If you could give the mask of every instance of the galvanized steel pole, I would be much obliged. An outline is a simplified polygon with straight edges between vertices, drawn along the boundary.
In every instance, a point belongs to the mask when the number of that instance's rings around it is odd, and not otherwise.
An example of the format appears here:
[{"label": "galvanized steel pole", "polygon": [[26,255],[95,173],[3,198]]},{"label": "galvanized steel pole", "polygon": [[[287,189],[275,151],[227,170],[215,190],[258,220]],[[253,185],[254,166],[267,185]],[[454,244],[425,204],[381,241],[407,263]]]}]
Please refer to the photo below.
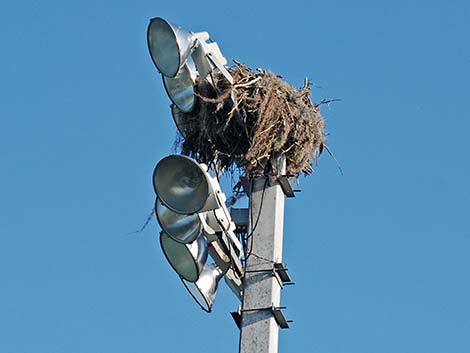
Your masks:
[{"label": "galvanized steel pole", "polygon": [[[244,294],[241,313],[240,338],[240,353],[278,353],[278,345],[279,327],[272,310],[280,306],[281,284],[278,277],[274,275],[274,263],[282,263],[283,226],[284,218],[284,206],[285,196],[281,187],[277,181],[271,184],[265,176],[256,179],[252,185],[250,200],[250,230],[252,236],[248,243],[253,245],[248,252],[244,282]],[[279,170],[283,175],[285,172],[285,158],[280,158],[280,166]]]}]

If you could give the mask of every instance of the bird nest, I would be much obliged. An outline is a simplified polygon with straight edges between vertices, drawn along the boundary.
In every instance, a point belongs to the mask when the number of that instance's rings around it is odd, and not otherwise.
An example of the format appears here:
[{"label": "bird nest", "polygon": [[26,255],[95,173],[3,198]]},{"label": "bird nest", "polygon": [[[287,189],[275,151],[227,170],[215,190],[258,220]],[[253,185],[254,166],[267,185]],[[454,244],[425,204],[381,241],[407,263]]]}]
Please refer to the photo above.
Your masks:
[{"label": "bird nest", "polygon": [[260,70],[256,73],[237,61],[230,70],[235,82],[232,86],[221,74],[212,75],[212,84],[207,80],[200,80],[196,86],[196,101],[194,109],[190,112],[180,114],[181,121],[179,129],[183,137],[177,142],[181,148],[181,153],[192,157],[203,163],[216,166],[218,170],[232,170],[239,167],[246,175],[254,177],[269,174],[271,157],[284,153],[286,160],[286,175],[297,176],[302,173],[309,174],[313,171],[312,163],[321,153],[325,142],[324,120],[319,111],[319,105],[314,104],[310,98],[310,85],[307,80],[302,88],[296,89],[271,72]]}]

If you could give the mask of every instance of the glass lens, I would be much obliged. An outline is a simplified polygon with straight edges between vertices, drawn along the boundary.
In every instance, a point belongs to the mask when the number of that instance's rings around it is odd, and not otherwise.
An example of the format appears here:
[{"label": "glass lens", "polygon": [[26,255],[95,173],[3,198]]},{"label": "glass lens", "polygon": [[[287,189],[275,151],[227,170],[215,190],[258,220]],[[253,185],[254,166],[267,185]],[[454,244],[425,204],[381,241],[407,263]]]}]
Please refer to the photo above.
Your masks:
[{"label": "glass lens", "polygon": [[175,241],[166,233],[162,232],[160,238],[162,249],[166,257],[170,264],[179,275],[185,279],[192,282],[197,280],[199,276],[199,273],[196,261],[197,257],[193,256],[189,245],[180,243]]},{"label": "glass lens", "polygon": [[211,310],[211,305],[209,305],[204,296],[199,289],[196,283],[198,282],[189,282],[183,279],[182,278],[183,283],[192,296],[201,307],[204,311],[210,312]]},{"label": "glass lens", "polygon": [[209,195],[209,185],[202,169],[196,162],[189,158],[181,155],[174,155],[163,158],[156,166],[153,177],[153,182],[155,190],[160,200],[169,208],[177,213],[188,214],[192,214],[200,211],[206,202]]},{"label": "glass lens", "polygon": [[170,25],[167,22],[160,18],[155,18],[150,22],[148,30],[148,44],[150,53],[153,60],[158,69],[161,71],[164,76],[173,77],[177,74],[180,64],[180,54],[176,37],[174,32]]},{"label": "glass lens", "polygon": [[202,231],[202,226],[198,214],[189,215],[185,215],[174,212],[169,209],[157,198],[156,207],[156,213],[158,222],[165,232],[175,240],[181,243],[188,243],[193,242]]},{"label": "glass lens", "polygon": [[187,64],[185,64],[174,78],[171,78],[163,76],[164,85],[167,92],[169,96],[172,101],[181,111],[186,112],[191,111],[194,105],[195,100],[194,89],[195,81],[191,71]]},{"label": "glass lens", "polygon": [[174,269],[180,276],[188,281],[193,282],[198,280],[201,271],[207,261],[208,253],[208,245],[205,237],[202,233],[194,242],[186,244],[180,243],[172,239],[169,235],[164,232],[160,232],[160,243],[165,256]]}]

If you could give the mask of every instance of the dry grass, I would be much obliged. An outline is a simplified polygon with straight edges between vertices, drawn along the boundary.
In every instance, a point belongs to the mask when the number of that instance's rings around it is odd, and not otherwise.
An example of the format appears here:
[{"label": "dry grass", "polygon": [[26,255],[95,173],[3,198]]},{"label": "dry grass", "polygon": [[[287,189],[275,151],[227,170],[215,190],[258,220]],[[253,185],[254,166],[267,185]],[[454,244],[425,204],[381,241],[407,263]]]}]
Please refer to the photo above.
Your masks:
[{"label": "dry grass", "polygon": [[325,139],[324,120],[320,113],[318,105],[313,104],[310,98],[310,86],[308,81],[298,90],[288,84],[281,78],[270,72],[254,72],[236,61],[236,65],[230,69],[235,82],[232,87],[220,74],[213,77],[216,89],[206,80],[200,81],[196,88],[196,106],[190,113],[183,113],[184,126],[180,127],[184,137],[180,141],[182,153],[190,156],[203,163],[215,165],[218,170],[231,170],[238,167],[247,175],[254,177],[267,174],[270,170],[269,162],[272,156],[281,153],[286,155],[286,175],[296,176],[301,173],[310,174],[312,170],[312,162],[322,151]]}]

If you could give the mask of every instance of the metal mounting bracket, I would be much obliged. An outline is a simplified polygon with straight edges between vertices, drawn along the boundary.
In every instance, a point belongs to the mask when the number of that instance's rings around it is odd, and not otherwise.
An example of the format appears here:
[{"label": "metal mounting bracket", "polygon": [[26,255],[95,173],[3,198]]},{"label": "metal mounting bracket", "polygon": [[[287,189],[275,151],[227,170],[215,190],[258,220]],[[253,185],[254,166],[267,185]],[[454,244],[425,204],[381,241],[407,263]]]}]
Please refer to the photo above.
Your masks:
[{"label": "metal mounting bracket", "polygon": [[288,270],[283,263],[274,263],[272,268],[265,269],[251,270],[245,270],[245,273],[272,273],[272,275],[276,278],[278,282],[282,289],[285,285],[292,285],[296,284],[291,279],[288,273]]},{"label": "metal mounting bracket", "polygon": [[240,309],[240,306],[236,312],[232,312],[230,313],[236,324],[239,329],[241,328],[241,317],[244,312],[267,311],[271,312],[278,325],[281,329],[285,329],[289,328],[289,323],[293,322],[293,320],[287,320],[281,310],[287,308],[284,306],[280,307],[276,307],[273,305],[270,307],[261,308],[245,309]]},{"label": "metal mounting bracket", "polygon": [[285,264],[281,263],[274,263],[274,267],[275,273],[280,277],[280,281],[281,279],[283,285],[291,285],[295,284],[291,279],[288,273],[288,270],[286,266],[285,268]]},{"label": "metal mounting bracket", "polygon": [[287,198],[291,198],[295,197],[295,195],[294,190],[293,190],[288,178],[286,175],[282,175],[277,178],[277,179],[284,193]]}]

